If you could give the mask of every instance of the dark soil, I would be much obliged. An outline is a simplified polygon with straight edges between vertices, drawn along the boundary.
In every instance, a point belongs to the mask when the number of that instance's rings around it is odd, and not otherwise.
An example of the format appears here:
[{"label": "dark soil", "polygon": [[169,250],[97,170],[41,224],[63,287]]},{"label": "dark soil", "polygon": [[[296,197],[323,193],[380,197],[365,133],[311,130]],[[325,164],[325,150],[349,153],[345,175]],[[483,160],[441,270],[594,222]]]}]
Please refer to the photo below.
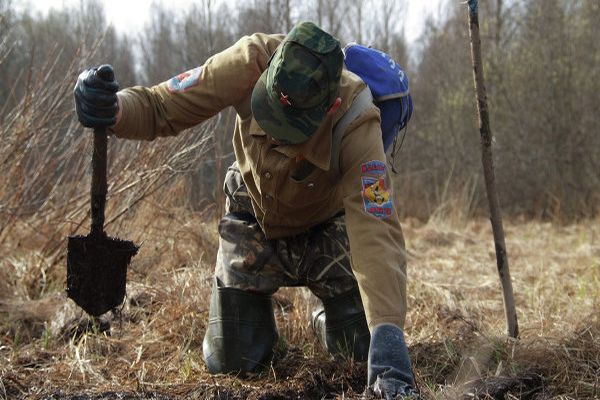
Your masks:
[{"label": "dark soil", "polygon": [[474,382],[472,390],[464,395],[463,399],[466,400],[475,398],[484,399],[505,400],[509,394],[521,400],[531,400],[544,398],[544,381],[542,375],[535,371],[530,371],[514,376],[504,376],[494,377]]},{"label": "dark soil", "polygon": [[[190,399],[225,400],[238,400],[247,399],[251,400],[324,399],[364,399],[363,395],[366,373],[366,364],[331,360],[320,362],[313,361],[309,363],[296,353],[288,356],[277,365],[277,377],[269,376],[261,376],[250,379],[243,379],[227,376],[212,376],[207,381],[192,385],[173,386],[162,391],[120,391],[65,393],[59,390],[40,396],[27,398],[50,400],[155,400]],[[516,398],[526,400],[538,400],[546,398],[543,377],[535,371],[528,371],[514,376],[501,376],[470,382],[469,389],[462,394],[462,399],[499,399]]]},{"label": "dark soil", "polygon": [[257,400],[311,399],[334,399],[342,396],[346,399],[360,398],[364,389],[367,372],[366,363],[356,363],[324,356],[307,359],[298,348],[289,348],[284,356],[275,361],[274,368],[255,377],[243,379],[232,376],[213,376],[206,374],[200,377],[203,381],[196,384],[187,384],[163,388],[159,391],[141,389],[137,391],[126,390],[120,391],[88,391],[84,389],[80,391],[66,392],[58,388],[46,388],[40,395],[31,395],[31,391],[16,379],[5,376],[4,383],[10,399],[78,400],[134,400],[141,399],[148,400],[193,399],[230,400],[244,399]]},{"label": "dark soil", "polygon": [[121,304],[125,296],[127,269],[132,257],[137,253],[138,248],[133,242],[104,236],[70,236],[68,242],[67,267],[67,295],[89,314],[93,316],[99,316]]}]

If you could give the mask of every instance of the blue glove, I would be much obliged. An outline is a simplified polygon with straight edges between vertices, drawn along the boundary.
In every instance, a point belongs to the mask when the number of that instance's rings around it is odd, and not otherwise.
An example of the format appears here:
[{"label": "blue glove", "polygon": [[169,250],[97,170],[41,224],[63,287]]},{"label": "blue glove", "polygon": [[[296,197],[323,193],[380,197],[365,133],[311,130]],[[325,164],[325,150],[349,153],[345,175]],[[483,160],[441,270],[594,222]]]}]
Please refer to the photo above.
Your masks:
[{"label": "blue glove", "polygon": [[367,392],[379,398],[383,398],[387,400],[392,400],[406,398],[418,399],[418,394],[415,388],[410,359],[402,330],[395,325],[391,324],[379,324],[373,329],[371,337],[368,361],[368,385]]},{"label": "blue glove", "polygon": [[112,66],[106,64],[98,67],[85,70],[79,76],[74,89],[75,106],[79,121],[86,127],[107,127],[115,124],[118,110],[117,92],[119,88],[118,82],[116,81]]}]

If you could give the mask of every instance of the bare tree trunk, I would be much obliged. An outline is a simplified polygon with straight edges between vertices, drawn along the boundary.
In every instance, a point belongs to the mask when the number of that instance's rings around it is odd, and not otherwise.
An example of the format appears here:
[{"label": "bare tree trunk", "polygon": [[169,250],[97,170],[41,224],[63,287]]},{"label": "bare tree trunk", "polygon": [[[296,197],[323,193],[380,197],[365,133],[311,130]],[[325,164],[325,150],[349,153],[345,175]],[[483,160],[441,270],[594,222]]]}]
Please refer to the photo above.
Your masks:
[{"label": "bare tree trunk", "polygon": [[290,0],[285,0],[284,18],[285,26],[285,31],[286,33],[290,31],[292,29],[291,10]]},{"label": "bare tree trunk", "polygon": [[482,159],[486,188],[490,211],[490,215],[493,232],[497,262],[497,267],[503,289],[504,303],[508,334],[514,338],[518,337],[518,324],[508,261],[503,227],[498,196],[495,181],[492,148],[492,136],[490,127],[483,68],[481,53],[481,43],[479,31],[478,6],[477,0],[469,0],[469,24],[471,43],[471,48],[474,76],[474,81],[478,108],[482,155]]},{"label": "bare tree trunk", "polygon": [[363,16],[363,0],[359,0],[354,3],[355,4],[356,12],[356,37],[357,43],[362,44],[363,42],[363,37],[362,33],[363,27],[362,28]]},{"label": "bare tree trunk", "polygon": [[348,9],[345,3],[339,0],[329,0],[326,4],[327,10],[326,8],[328,25],[325,29],[331,34],[336,37],[339,37],[341,32],[342,26],[345,23],[345,19],[348,14]]},{"label": "bare tree trunk", "polygon": [[206,8],[205,13],[206,11],[207,26],[208,46],[208,54],[213,54],[214,50],[214,34],[212,18],[212,12],[213,12],[212,8],[213,4],[212,4],[211,0],[206,0]]},{"label": "bare tree trunk", "polygon": [[317,0],[317,20],[318,26],[322,26],[323,22],[323,0]]},{"label": "bare tree trunk", "polygon": [[266,20],[267,32],[271,33],[275,32],[274,31],[272,23],[272,15],[271,4],[271,0],[267,0],[266,3]]},{"label": "bare tree trunk", "polygon": [[494,40],[496,48],[499,49],[501,40],[501,34],[503,26],[504,21],[503,14],[503,4],[504,0],[496,0],[495,21],[495,38]]},{"label": "bare tree trunk", "polygon": [[381,24],[382,22],[382,39],[381,37],[382,45],[382,50],[389,53],[390,49],[391,38],[392,32],[392,19],[395,13],[395,1],[391,1],[389,2],[384,2],[382,9],[383,14]]}]

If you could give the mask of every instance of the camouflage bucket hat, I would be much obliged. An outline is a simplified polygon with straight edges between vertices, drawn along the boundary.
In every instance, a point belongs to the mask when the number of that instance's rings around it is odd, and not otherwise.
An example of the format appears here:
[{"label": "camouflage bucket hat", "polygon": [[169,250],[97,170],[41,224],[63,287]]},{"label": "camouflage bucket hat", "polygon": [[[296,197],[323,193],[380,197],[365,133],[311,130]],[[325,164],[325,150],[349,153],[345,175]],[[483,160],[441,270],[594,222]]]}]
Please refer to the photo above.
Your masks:
[{"label": "camouflage bucket hat", "polygon": [[253,115],[260,127],[269,135],[285,144],[296,144],[308,140],[322,123],[328,110],[335,100],[338,93],[343,63],[343,55],[338,40],[310,22],[301,22],[294,27],[279,46],[269,61],[269,66],[260,77],[253,90],[251,104]]}]

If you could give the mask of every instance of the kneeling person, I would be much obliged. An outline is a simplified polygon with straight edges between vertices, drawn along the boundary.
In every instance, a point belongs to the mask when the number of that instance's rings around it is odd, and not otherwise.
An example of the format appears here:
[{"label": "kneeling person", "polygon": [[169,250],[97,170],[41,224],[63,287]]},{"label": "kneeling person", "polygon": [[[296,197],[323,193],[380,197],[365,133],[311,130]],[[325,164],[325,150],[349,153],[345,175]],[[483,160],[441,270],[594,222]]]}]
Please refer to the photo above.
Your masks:
[{"label": "kneeling person", "polygon": [[[226,214],[219,225],[220,240],[203,351],[210,373],[238,373],[253,372],[268,365],[278,336],[270,296],[282,286],[307,286],[324,304],[313,315],[313,326],[320,341],[333,354],[345,354],[360,360],[368,359],[368,385],[375,393],[387,398],[414,393],[414,381],[402,329],[406,313],[406,271],[403,236],[393,200],[391,179],[386,166],[378,111],[375,106],[365,111],[347,127],[338,152],[333,150],[332,129],[366,85],[357,76],[343,69],[343,56],[338,40],[311,23],[304,22],[295,26],[288,35],[255,34],[241,39],[231,47],[213,56],[203,65],[153,87],[134,87],[117,92],[117,83],[106,79],[107,65],[85,71],[80,76],[75,88],[76,107],[80,121],[86,126],[110,126],[113,134],[123,138],[152,140],[159,136],[170,136],[204,121],[231,105],[238,113],[233,139],[236,162],[229,169],[225,180]],[[332,163],[339,163],[340,175],[332,174]]]}]

